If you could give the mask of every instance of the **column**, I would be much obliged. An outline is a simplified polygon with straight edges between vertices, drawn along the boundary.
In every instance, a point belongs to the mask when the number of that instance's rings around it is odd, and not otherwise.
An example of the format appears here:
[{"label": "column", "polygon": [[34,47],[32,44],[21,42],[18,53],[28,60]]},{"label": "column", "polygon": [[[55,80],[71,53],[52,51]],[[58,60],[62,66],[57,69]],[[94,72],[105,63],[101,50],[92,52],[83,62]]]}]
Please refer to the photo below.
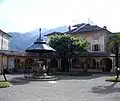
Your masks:
[{"label": "column", "polygon": [[100,72],[100,58],[97,58],[95,59],[96,63],[96,70]]},{"label": "column", "polygon": [[116,72],[115,67],[116,67],[115,58],[116,57],[112,57],[110,58],[112,61],[112,67],[111,72]]}]

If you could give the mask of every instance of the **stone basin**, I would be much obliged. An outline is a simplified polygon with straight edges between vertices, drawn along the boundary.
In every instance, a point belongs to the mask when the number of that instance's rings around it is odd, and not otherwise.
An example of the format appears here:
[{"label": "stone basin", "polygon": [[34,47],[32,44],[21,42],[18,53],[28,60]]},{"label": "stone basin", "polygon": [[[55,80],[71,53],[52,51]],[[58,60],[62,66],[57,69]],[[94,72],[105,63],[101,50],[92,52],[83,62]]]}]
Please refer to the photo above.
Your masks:
[{"label": "stone basin", "polygon": [[40,81],[46,81],[57,80],[57,77],[53,76],[44,75],[46,76],[42,75],[44,76],[34,76],[33,78],[33,75],[30,75],[26,77],[24,76],[23,80],[24,79],[35,81],[37,80]]}]

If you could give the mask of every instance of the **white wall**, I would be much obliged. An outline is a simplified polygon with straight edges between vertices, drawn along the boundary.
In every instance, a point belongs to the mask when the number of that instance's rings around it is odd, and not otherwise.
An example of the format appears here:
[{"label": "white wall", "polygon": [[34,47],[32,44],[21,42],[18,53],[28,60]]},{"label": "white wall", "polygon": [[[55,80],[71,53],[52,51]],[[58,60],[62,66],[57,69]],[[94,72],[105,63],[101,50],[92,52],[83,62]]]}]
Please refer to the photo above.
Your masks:
[{"label": "white wall", "polygon": [[[104,52],[105,50],[105,41],[106,35],[107,35],[105,31],[97,31],[96,32],[92,32],[82,33],[72,35],[74,36],[78,36],[79,38],[79,36],[83,37],[88,41],[91,43],[91,52],[92,50],[92,45],[99,44],[100,46],[100,52]],[[96,40],[94,40],[94,36],[97,35],[98,37],[98,39]],[[99,52],[99,51],[98,50],[98,52]]]},{"label": "white wall", "polygon": [[[101,31],[102,32],[98,31],[100,32],[94,32],[92,33],[93,35],[91,42],[91,48],[92,46],[92,45],[99,44],[100,46],[100,52],[104,52],[105,50],[104,46],[105,47],[104,37],[105,39],[104,35],[105,33]],[[96,34],[99,38],[96,40],[94,40],[94,35]]]},{"label": "white wall", "polygon": [[[5,34],[4,35],[1,31],[0,33],[0,50],[10,50],[9,43],[10,43],[9,38],[9,36]],[[2,43],[3,40],[3,45]],[[1,46],[2,44],[2,48]],[[3,34],[3,35],[2,36],[2,34]]]}]

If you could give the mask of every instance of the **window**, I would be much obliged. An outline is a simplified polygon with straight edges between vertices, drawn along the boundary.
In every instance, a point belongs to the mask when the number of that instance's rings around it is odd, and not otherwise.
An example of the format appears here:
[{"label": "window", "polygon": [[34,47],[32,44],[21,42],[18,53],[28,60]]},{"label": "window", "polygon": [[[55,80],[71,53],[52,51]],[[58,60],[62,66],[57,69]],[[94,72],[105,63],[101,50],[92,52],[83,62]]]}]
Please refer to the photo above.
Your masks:
[{"label": "window", "polygon": [[99,33],[94,33],[93,35],[93,39],[96,40],[101,39],[99,38],[103,35]]},{"label": "window", "polygon": [[100,45],[98,44],[94,44],[96,45],[92,45],[92,51],[100,51]]}]

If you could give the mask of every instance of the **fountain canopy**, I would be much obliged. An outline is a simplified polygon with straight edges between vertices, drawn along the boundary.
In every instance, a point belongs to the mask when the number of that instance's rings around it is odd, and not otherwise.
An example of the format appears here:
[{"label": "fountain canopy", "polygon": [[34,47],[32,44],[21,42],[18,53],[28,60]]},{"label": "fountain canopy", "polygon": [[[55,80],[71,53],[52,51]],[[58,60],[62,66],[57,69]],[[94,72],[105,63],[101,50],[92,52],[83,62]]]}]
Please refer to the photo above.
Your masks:
[{"label": "fountain canopy", "polygon": [[39,30],[40,33],[39,36],[33,44],[25,50],[25,52],[29,52],[40,53],[52,52],[56,51],[46,43],[41,37],[41,27]]}]

